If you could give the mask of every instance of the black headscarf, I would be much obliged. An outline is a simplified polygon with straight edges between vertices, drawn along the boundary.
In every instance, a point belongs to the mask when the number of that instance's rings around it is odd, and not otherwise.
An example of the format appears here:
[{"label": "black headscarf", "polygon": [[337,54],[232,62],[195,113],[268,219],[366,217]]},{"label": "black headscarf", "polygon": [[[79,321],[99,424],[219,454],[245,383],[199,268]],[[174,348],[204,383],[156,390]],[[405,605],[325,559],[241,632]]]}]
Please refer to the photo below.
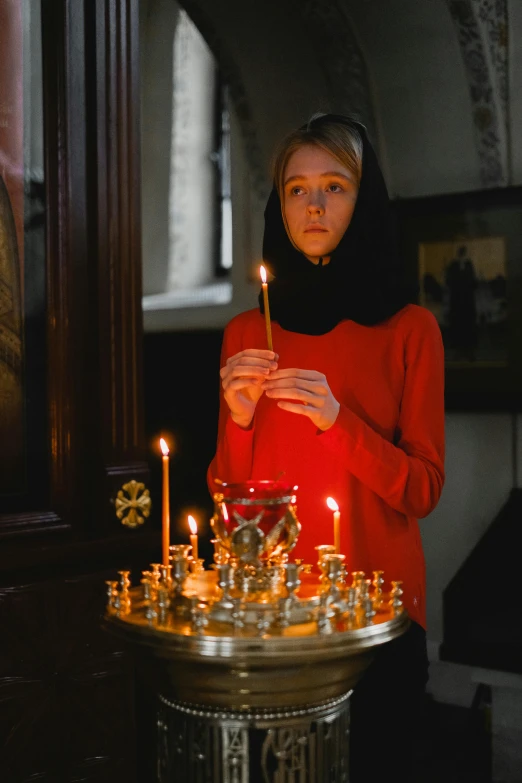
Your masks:
[{"label": "black headscarf", "polygon": [[[313,119],[306,127],[332,120],[346,124],[359,133],[363,146],[361,182],[355,208],[350,225],[326,265],[315,265],[294,247],[287,234],[283,220],[279,196],[274,185],[265,210],[265,227],[263,243],[263,261],[275,277],[269,284],[269,295],[271,318],[287,330],[305,334],[318,335],[327,333],[343,320],[348,319],[364,325],[374,325],[387,319],[415,299],[415,288],[405,284],[399,263],[387,188],[373,148],[368,139],[364,126],[344,116],[327,114]],[[264,314],[263,297],[259,295],[260,310]]]}]

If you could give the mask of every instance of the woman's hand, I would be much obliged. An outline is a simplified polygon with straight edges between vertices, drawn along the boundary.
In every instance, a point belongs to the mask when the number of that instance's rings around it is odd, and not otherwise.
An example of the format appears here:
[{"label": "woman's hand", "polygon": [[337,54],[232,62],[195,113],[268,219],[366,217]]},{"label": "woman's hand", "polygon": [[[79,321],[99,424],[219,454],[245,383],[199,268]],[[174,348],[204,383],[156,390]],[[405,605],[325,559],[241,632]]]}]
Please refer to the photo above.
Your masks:
[{"label": "woman's hand", "polygon": [[265,350],[247,349],[228,358],[226,364],[220,371],[224,396],[230,410],[232,418],[236,424],[245,429],[249,427],[253,418],[257,403],[263,393],[262,383],[268,376],[270,372],[277,369],[277,363],[278,355],[271,351]]},{"label": "woman's hand", "polygon": [[[312,370],[290,369],[272,371],[268,378],[263,382],[262,387],[268,397],[280,400],[277,405],[284,410],[307,416],[321,430],[327,430],[333,425],[339,413],[340,405],[333,395],[324,374]],[[299,402],[289,402],[294,399]]]}]

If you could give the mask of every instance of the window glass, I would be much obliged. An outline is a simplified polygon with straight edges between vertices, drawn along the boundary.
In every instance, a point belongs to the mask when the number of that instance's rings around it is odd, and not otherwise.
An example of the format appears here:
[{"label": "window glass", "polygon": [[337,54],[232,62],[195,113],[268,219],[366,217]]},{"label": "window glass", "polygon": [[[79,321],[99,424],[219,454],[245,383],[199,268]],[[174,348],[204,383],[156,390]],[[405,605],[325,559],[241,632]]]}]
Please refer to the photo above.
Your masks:
[{"label": "window glass", "polygon": [[142,210],[144,309],[164,309],[194,305],[228,303],[231,298],[231,285],[227,278],[232,265],[232,211],[230,187],[230,126],[226,86],[222,85],[217,61],[199,31],[185,11],[175,3],[148,0],[141,9],[142,91]]}]

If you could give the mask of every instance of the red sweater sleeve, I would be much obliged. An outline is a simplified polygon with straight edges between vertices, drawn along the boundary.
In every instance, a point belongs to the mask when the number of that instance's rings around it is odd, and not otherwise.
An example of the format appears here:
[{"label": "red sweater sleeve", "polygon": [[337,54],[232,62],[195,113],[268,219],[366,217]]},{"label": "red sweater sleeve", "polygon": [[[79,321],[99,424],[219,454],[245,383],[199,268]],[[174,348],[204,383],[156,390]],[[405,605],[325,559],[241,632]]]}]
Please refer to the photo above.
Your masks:
[{"label": "red sweater sleeve", "polygon": [[[216,453],[207,471],[207,482],[211,495],[218,490],[219,485],[215,484],[215,478],[225,480],[230,483],[249,480],[251,474],[255,417],[251,427],[247,430],[241,428],[232,419],[221,387],[220,392],[220,399],[217,444]],[[220,367],[223,367],[229,357],[242,350],[241,337],[241,330],[236,328],[232,320],[225,329],[221,352]]]},{"label": "red sweater sleeve", "polygon": [[409,315],[402,319],[409,322],[404,331],[405,378],[397,430],[394,444],[383,437],[346,406],[342,405],[336,422],[330,429],[317,435],[325,446],[334,451],[350,472],[397,511],[408,516],[423,518],[433,510],[439,499],[444,482],[444,352],[439,326],[430,312],[416,307],[417,316],[414,321]]}]

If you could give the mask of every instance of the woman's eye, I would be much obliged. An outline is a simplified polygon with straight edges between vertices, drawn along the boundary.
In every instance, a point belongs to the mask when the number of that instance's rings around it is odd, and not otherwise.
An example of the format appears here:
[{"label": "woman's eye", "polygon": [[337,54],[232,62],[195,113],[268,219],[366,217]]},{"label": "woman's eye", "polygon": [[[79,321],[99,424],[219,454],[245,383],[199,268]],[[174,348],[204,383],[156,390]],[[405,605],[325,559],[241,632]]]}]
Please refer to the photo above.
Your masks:
[{"label": "woman's eye", "polygon": [[303,190],[300,186],[296,186],[291,189],[290,193],[295,196],[300,195],[303,191]]},{"label": "woman's eye", "polygon": [[342,188],[339,184],[333,183],[328,188],[330,191],[335,193],[342,192]]}]

